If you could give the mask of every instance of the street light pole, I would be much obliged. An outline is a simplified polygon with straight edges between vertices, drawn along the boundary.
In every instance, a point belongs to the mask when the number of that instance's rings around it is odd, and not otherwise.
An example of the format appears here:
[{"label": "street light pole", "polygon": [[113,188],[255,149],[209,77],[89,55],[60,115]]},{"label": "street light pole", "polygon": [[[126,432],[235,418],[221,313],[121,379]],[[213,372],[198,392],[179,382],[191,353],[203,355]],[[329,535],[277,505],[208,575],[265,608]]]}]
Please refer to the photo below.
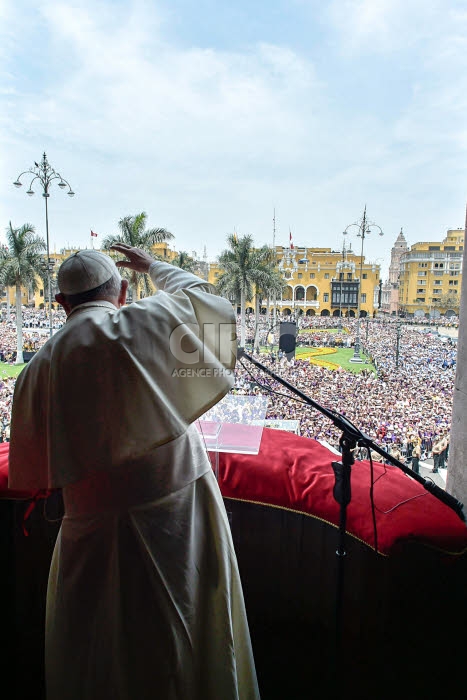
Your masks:
[{"label": "street light pole", "polygon": [[49,238],[48,215],[48,201],[49,193],[44,194],[45,202],[46,228],[46,242],[47,264],[47,283],[48,289],[49,311],[49,337],[52,337],[53,332],[52,311],[51,286],[51,263],[49,255]]},{"label": "street light pole", "polygon": [[399,319],[396,323],[396,348],[395,365],[397,369],[399,366],[399,352],[400,348],[401,328],[401,323]]},{"label": "street light pole", "polygon": [[380,236],[384,235],[382,230],[377,224],[368,221],[366,213],[366,206],[365,204],[364,212],[361,220],[347,226],[343,233],[348,235],[350,227],[357,226],[359,230],[356,236],[361,238],[360,274],[357,302],[357,318],[356,335],[354,347],[354,356],[348,361],[361,363],[363,361],[360,355],[361,348],[360,333],[361,298],[362,294],[363,268],[363,255],[365,236],[371,233],[371,227],[375,227],[379,229],[379,234]]},{"label": "street light pole", "polygon": [[339,272],[340,282],[340,291],[339,304],[339,308],[338,329],[340,332],[342,329],[342,280],[343,272]]},{"label": "street light pole", "polygon": [[24,175],[33,175],[27,193],[30,197],[34,195],[32,188],[33,183],[38,180],[42,187],[42,195],[45,200],[46,243],[47,265],[46,269],[47,273],[47,280],[49,307],[49,336],[52,337],[53,333],[52,314],[51,283],[51,268],[49,238],[48,209],[48,199],[50,195],[49,189],[52,181],[58,179],[60,189],[69,188],[67,193],[71,198],[75,194],[67,180],[65,179],[49,165],[47,158],[45,151],[39,165],[36,161],[33,167],[21,173],[13,184],[19,188],[23,184],[19,179]]}]

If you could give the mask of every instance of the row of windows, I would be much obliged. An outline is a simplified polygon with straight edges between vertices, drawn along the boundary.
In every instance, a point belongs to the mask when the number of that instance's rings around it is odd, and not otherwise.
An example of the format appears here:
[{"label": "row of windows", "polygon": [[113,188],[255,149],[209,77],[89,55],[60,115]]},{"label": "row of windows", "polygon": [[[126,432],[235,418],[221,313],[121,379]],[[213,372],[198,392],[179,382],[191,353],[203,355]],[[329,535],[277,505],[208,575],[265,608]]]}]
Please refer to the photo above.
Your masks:
[{"label": "row of windows", "polygon": [[[426,303],[426,301],[425,297],[417,297],[414,301],[414,303]],[[435,297],[428,301],[430,302],[430,301],[434,303],[439,303],[439,299]]]},{"label": "row of windows", "polygon": [[[456,277],[460,275],[460,270],[452,270],[448,273],[450,277]],[[446,273],[442,271],[434,271],[432,275],[432,276],[437,277],[443,277]],[[427,276],[427,272],[421,272],[419,271],[417,277],[418,275],[418,278],[426,277]]]},{"label": "row of windows", "polygon": [[[417,280],[417,284],[420,286],[427,285],[427,280],[422,279],[418,279],[420,280]],[[459,282],[458,280],[449,280],[449,286],[458,286]],[[434,280],[433,283],[434,286],[442,286],[443,282],[443,280]]]},{"label": "row of windows", "polygon": [[[343,273],[339,273],[339,279],[342,280],[346,279],[351,281],[353,278],[353,273],[347,273],[347,277],[345,278]],[[291,279],[293,275],[291,271],[287,271],[284,275],[286,279]],[[316,276],[315,273],[309,273],[309,279],[315,279]],[[299,272],[297,274],[297,279],[303,279],[303,273]],[[324,279],[330,279],[330,273],[324,273]],[[362,273],[362,278],[367,280],[368,276],[367,273]]]},{"label": "row of windows", "polygon": [[[343,293],[341,299],[341,295],[337,291],[333,291],[332,298],[332,304],[334,305],[353,306],[357,306],[358,302],[358,296],[355,292]],[[362,298],[361,299],[362,303],[366,303],[366,294],[362,294]]]},{"label": "row of windows", "polygon": [[449,249],[446,253],[440,252],[435,252],[431,251],[431,255],[429,251],[411,251],[404,254],[403,258],[403,262],[406,263],[411,261],[420,260],[447,259],[463,258],[463,245],[458,247],[459,252],[450,251]]},{"label": "row of windows", "polygon": [[[432,294],[441,294],[443,290],[441,289],[433,289],[432,292]],[[417,288],[417,293],[426,293],[426,289],[422,288]],[[457,293],[457,289],[451,289],[450,292]]]}]

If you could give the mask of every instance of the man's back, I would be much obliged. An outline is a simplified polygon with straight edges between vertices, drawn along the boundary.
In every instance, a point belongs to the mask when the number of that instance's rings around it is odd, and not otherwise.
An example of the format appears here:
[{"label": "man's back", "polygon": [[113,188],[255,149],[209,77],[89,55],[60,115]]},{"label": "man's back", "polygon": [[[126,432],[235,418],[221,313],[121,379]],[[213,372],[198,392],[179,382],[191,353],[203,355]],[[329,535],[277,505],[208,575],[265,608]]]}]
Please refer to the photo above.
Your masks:
[{"label": "man's back", "polygon": [[[46,344],[21,373],[16,383],[12,418],[13,432],[22,437],[13,442],[10,457],[11,488],[48,488],[59,487],[83,477],[91,470],[111,468],[136,458],[183,433],[189,424],[219,400],[233,385],[234,353],[223,364],[216,359],[221,325],[231,329],[234,317],[230,302],[194,287],[168,293],[160,291],[150,297],[119,309],[107,301],[98,300],[79,305],[69,315],[66,323]],[[207,333],[203,334],[205,318],[213,320]],[[167,278],[165,267],[173,267],[161,262],[162,271]],[[183,283],[187,274],[179,271]],[[207,367],[211,374],[202,373]]]}]

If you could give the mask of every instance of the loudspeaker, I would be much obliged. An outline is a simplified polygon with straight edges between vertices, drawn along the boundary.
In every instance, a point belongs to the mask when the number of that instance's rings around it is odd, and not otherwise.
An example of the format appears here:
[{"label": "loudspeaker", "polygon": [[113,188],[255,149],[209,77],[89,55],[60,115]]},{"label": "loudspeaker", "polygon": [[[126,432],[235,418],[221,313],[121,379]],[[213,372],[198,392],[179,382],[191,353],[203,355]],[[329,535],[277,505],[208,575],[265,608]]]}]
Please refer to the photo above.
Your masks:
[{"label": "loudspeaker", "polygon": [[281,322],[280,324],[279,347],[285,354],[288,360],[289,360],[295,356],[296,338],[296,322]]},{"label": "loudspeaker", "polygon": [[36,351],[23,351],[23,359],[25,363],[29,362],[36,353]]}]

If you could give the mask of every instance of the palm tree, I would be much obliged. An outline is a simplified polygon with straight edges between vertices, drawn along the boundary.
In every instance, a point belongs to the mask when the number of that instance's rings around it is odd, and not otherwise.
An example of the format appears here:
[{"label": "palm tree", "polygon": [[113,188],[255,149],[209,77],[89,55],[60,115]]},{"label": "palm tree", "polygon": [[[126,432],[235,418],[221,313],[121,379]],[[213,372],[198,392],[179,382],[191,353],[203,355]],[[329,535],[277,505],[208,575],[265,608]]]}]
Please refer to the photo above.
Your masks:
[{"label": "palm tree", "polygon": [[37,288],[37,276],[43,275],[44,263],[42,252],[47,248],[44,240],[35,234],[35,228],[30,224],[26,224],[15,230],[10,222],[6,232],[7,246],[3,246],[0,250],[0,282],[8,287],[14,285],[16,292],[16,316],[17,338],[17,349],[16,364],[23,364],[22,312],[21,295],[22,287],[30,287],[34,292]]},{"label": "palm tree", "polygon": [[239,237],[235,234],[231,234],[227,238],[229,249],[224,250],[218,258],[218,262],[223,271],[219,277],[216,286],[219,292],[238,303],[240,300],[241,318],[241,347],[245,346],[246,331],[245,326],[245,312],[246,302],[252,300],[254,293],[258,290],[266,290],[271,282],[274,273],[273,260],[273,252],[270,247],[264,246],[259,249],[253,248],[253,238],[249,235]]},{"label": "palm tree", "polygon": [[[109,250],[112,245],[116,243],[124,243],[131,246],[139,248],[147,252],[157,258],[153,250],[154,245],[173,239],[174,235],[164,228],[156,228],[146,229],[147,215],[144,211],[134,216],[127,216],[119,220],[118,225],[120,232],[116,235],[110,235],[105,238],[102,245],[103,250]],[[149,296],[151,293],[151,287],[150,282],[147,276],[125,268],[121,268],[121,272],[129,281],[132,292],[132,299],[136,301],[139,287],[142,286],[144,296]]]},{"label": "palm tree", "polygon": [[191,272],[195,271],[196,264],[194,259],[185,251],[182,251],[170,262],[174,265],[184,270]]}]

